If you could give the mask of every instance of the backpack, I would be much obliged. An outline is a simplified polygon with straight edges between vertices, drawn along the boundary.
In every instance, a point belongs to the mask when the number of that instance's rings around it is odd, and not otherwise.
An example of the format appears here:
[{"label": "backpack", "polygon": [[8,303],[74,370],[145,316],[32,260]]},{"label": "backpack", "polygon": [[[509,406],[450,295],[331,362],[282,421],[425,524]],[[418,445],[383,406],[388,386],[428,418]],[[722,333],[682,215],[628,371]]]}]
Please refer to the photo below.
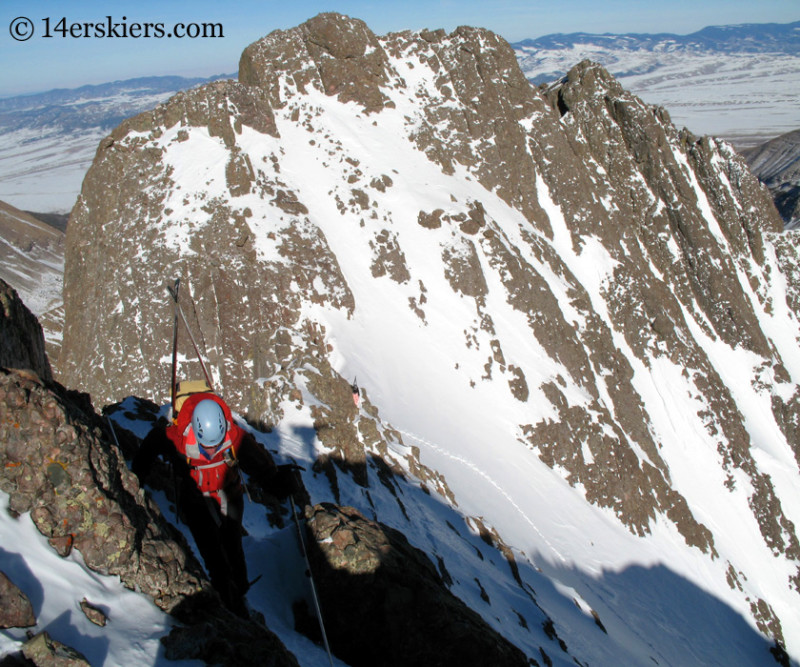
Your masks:
[{"label": "backpack", "polygon": [[173,421],[177,421],[177,416],[180,412],[181,408],[188,397],[193,394],[200,393],[213,393],[213,391],[205,380],[185,380],[178,382],[176,389],[176,399],[174,409],[175,416]]}]

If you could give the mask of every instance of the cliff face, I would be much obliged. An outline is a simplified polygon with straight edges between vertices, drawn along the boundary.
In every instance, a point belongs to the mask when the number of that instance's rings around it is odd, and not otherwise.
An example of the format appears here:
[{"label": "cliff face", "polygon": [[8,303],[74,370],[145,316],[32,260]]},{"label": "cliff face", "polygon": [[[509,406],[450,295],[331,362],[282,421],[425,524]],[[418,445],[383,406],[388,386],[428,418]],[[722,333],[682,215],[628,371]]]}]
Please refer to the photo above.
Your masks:
[{"label": "cliff face", "polygon": [[45,381],[52,381],[52,370],[46,353],[42,329],[36,318],[21,301],[16,292],[4,281],[0,280],[0,336],[4,345],[0,349],[0,367],[29,370]]},{"label": "cliff face", "polygon": [[[218,82],[177,96],[156,109],[125,122],[101,143],[70,222],[65,277],[66,334],[59,365],[66,381],[105,403],[133,393],[162,401],[168,394],[172,312],[164,285],[181,276],[185,311],[225,395],[240,412],[271,425],[305,414],[313,424],[333,492],[342,469],[366,488],[376,459],[410,472],[471,514],[484,514],[467,475],[454,483],[439,471],[443,448],[483,471],[524,449],[534,470],[541,462],[576,490],[572,498],[606,510],[633,534],[644,538],[665,523],[704,558],[763,632],[783,641],[800,620],[771,607],[800,588],[796,495],[800,366],[794,360],[800,329],[790,304],[792,276],[780,268],[796,253],[793,239],[772,240],[783,227],[767,194],[728,145],[677,132],[664,110],[644,105],[595,63],[581,63],[563,80],[536,90],[527,83],[508,44],[488,31],[468,29],[375,36],[361,21],[324,14],[292,30],[272,33],[243,51],[239,82]],[[773,578],[750,587],[757,574],[735,555],[742,539],[757,544],[765,562],[781,562]],[[498,508],[487,519],[505,538],[517,525]],[[361,410],[351,400],[349,381],[356,374],[368,387]],[[198,375],[189,346],[181,345],[182,375]],[[519,510],[539,525],[542,510],[533,503]],[[524,535],[511,546],[531,550],[545,547]]]}]

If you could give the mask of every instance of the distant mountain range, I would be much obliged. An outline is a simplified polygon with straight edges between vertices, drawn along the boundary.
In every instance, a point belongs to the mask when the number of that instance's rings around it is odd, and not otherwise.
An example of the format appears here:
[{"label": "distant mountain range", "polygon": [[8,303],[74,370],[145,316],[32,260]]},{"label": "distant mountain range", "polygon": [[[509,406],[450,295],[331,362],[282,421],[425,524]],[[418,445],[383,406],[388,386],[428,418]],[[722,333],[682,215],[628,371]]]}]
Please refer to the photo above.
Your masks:
[{"label": "distant mountain range", "polygon": [[688,35],[680,35],[669,33],[645,34],[638,33],[614,34],[594,34],[586,33],[552,34],[538,38],[524,40],[513,45],[518,48],[549,51],[590,44],[603,48],[616,50],[621,49],[649,51],[686,50],[735,54],[775,53],[800,56],[800,22],[785,24],[748,24],[708,27]]},{"label": "distant mountain range", "polygon": [[92,130],[100,128],[110,131],[131,114],[152,106],[152,101],[165,99],[179,91],[189,89],[222,78],[235,78],[236,73],[205,78],[187,78],[176,76],[159,76],[138,78],[95,85],[87,85],[73,89],[56,89],[40,93],[12,97],[0,98],[0,133],[22,129],[59,127],[62,132]]},{"label": "distant mountain range", "polygon": [[[629,90],[648,103],[663,106],[677,125],[700,135],[709,134],[726,139],[739,149],[750,148],[800,128],[800,22],[785,24],[754,24],[708,27],[690,35],[658,34],[553,34],[512,44],[525,75],[534,85],[553,83],[581,60],[588,59],[602,64]],[[123,119],[162,103],[175,93],[220,78],[236,78],[236,73],[192,80],[174,76],[150,77],[0,99],[0,198],[23,210],[66,213],[71,209],[100,140]]]}]

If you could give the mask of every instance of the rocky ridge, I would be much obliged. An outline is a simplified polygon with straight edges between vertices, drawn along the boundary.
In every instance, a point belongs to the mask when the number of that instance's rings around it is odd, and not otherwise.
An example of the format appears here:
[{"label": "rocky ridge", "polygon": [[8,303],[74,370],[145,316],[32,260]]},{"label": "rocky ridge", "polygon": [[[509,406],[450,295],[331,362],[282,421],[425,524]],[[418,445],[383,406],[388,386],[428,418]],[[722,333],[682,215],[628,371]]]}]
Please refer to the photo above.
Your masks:
[{"label": "rocky ridge", "polygon": [[[506,446],[522,446],[638,536],[647,536],[664,516],[685,542],[717,563],[763,633],[785,643],[784,622],[767,597],[799,588],[800,543],[775,481],[759,464],[760,448],[740,388],[714,351],[723,347],[747,361],[746,397],[766,409],[772,435],[795,474],[800,454],[797,425],[799,375],[780,327],[797,343],[798,322],[778,292],[783,258],[797,254],[793,238],[772,242],[783,227],[768,196],[729,145],[675,130],[665,110],[643,104],[597,64],[584,62],[546,90],[529,86],[509,46],[493,33],[469,28],[376,36],[361,22],[330,13],[264,38],[243,51],[239,82],[218,82],[183,94],[122,124],[101,144],[70,222],[65,276],[66,334],[60,364],[65,380],[106,404],[132,393],[159,400],[168,382],[164,348],[171,322],[162,266],[191,286],[185,307],[227,398],[250,419],[273,425],[306,409],[325,454],[318,462],[335,494],[342,471],[367,488],[370,469],[407,469],[456,504],[466,500],[432,469],[421,464],[418,447],[378,412],[379,402],[353,407],[335,340],[371,299],[343,253],[345,240],[363,249],[368,273],[398,304],[398,325],[433,331],[442,305],[455,303],[464,346],[454,359],[481,359],[480,373],[467,375],[464,386],[507,390],[515,421]],[[743,511],[754,519],[748,535],[780,562],[783,579],[768,595],[747,587],[748,575],[731,550],[730,535],[714,530],[681,469],[677,433],[657,400],[662,383],[680,383],[690,395],[699,453],[714,470],[721,493],[747,489]],[[365,146],[383,127],[397,140],[397,167]],[[526,357],[506,322],[511,316],[524,325],[534,353]],[[436,251],[436,269],[420,260],[421,239]],[[319,175],[324,197],[306,184],[303,169]],[[452,188],[444,195],[424,189],[435,177]],[[115,253],[134,244],[138,253]]]},{"label": "rocky ridge", "polygon": [[576,63],[587,58],[600,63],[620,81],[625,88],[649,103],[667,107],[678,127],[686,127],[696,134],[707,134],[728,141],[738,149],[754,147],[782,134],[795,130],[800,124],[796,111],[798,99],[797,77],[800,42],[797,37],[797,22],[781,24],[755,24],[712,26],[689,35],[666,34],[594,34],[580,33],[548,35],[511,44],[527,77],[534,85],[546,85],[563,76]]},{"label": "rocky ridge", "polygon": [[[336,609],[337,613],[328,615],[326,630],[332,637],[332,652],[353,667],[381,664],[387,667],[414,664],[456,665],[471,664],[496,664],[525,666],[531,664],[522,651],[497,634],[488,631],[482,618],[455,596],[442,597],[443,580],[433,563],[420,551],[412,547],[400,532],[368,519],[356,509],[325,504],[307,508],[308,527],[312,537],[310,559],[322,594],[320,603],[323,609]],[[427,637],[420,636],[419,628],[425,628]],[[369,641],[373,637],[381,637],[379,642]]]}]

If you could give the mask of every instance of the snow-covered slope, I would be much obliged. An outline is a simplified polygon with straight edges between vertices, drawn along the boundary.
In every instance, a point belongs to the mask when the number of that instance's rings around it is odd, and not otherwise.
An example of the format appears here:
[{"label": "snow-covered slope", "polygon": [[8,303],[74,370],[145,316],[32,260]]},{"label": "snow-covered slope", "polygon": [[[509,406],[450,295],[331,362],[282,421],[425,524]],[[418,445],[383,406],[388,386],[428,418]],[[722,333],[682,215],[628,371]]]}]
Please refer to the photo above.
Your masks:
[{"label": "snow-covered slope", "polygon": [[61,297],[64,262],[64,233],[47,225],[28,214],[0,201],[0,278],[13,285],[29,309],[38,316],[61,305]]},{"label": "snow-covered slope", "polygon": [[44,223],[27,213],[0,201],[0,278],[13,287],[30,310],[38,316],[45,331],[49,354],[55,359],[59,353],[63,321],[63,301],[62,296],[65,242],[64,232]]},{"label": "snow-covered slope", "polygon": [[[781,222],[742,161],[727,145],[680,134],[659,111],[634,98],[598,66],[583,65],[545,92],[531,90],[505,42],[482,30],[377,36],[357,21],[329,14],[259,41],[243,54],[239,83],[217,83],[183,95],[120,126],[99,149],[71,221],[65,287],[67,324],[62,369],[69,385],[107,403],[134,393],[161,401],[168,385],[171,312],[163,285],[180,274],[190,315],[222,390],[244,416],[276,426],[267,443],[281,458],[299,461],[313,501],[337,499],[400,530],[449,572],[454,592],[532,658],[560,664],[764,664],[776,639],[796,661],[800,655],[797,431],[800,327],[786,300],[794,288],[780,262],[796,253],[791,241],[772,244]],[[281,637],[312,666],[321,657],[294,635],[281,602],[253,598]],[[281,539],[254,521],[249,548],[274,553]],[[357,376],[365,402],[354,410],[348,383]],[[253,562],[276,587],[280,580],[263,557]],[[377,460],[403,476],[388,484]],[[188,348],[182,350],[183,373],[194,373]]]}]

